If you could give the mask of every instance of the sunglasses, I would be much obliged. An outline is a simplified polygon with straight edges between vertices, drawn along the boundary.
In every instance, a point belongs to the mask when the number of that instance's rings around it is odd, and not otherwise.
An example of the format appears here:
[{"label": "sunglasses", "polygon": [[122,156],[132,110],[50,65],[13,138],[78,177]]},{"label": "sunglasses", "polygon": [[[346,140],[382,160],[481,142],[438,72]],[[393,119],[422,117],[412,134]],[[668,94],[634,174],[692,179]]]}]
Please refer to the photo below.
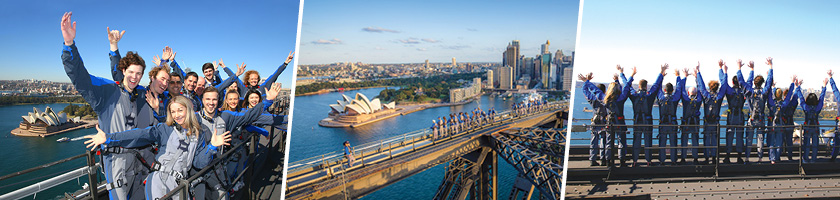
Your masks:
[{"label": "sunglasses", "polygon": [[179,81],[169,81],[169,84],[180,84],[183,82]]}]

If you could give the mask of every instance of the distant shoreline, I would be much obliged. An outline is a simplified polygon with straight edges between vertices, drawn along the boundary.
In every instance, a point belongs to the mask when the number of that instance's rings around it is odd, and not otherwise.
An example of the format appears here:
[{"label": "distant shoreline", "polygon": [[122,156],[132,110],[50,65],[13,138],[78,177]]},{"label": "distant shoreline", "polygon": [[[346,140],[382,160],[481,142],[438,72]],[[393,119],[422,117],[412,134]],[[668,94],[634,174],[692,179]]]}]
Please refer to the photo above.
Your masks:
[{"label": "distant shoreline", "polygon": [[70,102],[53,102],[51,103],[16,103],[12,104],[0,105],[0,107],[7,106],[13,106],[26,105],[43,104],[60,104],[64,103],[69,104],[73,104],[88,105],[88,103],[84,103]]},{"label": "distant shoreline", "polygon": [[[338,91],[330,91],[333,90],[338,90],[334,88],[332,89],[322,89],[318,91],[301,94],[297,94],[294,96],[308,96],[322,94],[326,94],[334,92],[340,92]],[[366,89],[376,88],[391,87],[398,87],[396,86],[369,86],[369,87],[349,88],[345,88],[344,91],[348,91]]]}]

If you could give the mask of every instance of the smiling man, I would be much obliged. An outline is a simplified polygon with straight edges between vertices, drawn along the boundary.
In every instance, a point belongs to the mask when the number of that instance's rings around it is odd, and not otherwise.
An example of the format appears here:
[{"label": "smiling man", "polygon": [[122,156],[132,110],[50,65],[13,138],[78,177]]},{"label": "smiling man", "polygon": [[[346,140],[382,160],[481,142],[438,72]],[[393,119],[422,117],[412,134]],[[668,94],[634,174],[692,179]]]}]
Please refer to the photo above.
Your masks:
[{"label": "smiling man", "polygon": [[[123,77],[117,82],[91,75],[85,67],[75,43],[76,29],[76,23],[71,20],[72,12],[68,12],[61,18],[61,29],[64,41],[63,51],[61,57],[66,73],[79,93],[91,106],[99,117],[99,126],[104,132],[109,133],[119,132],[137,128],[140,112],[146,112],[141,109],[146,107],[145,88],[138,86],[142,78],[146,66],[144,60],[136,52],[128,52],[125,57],[118,58],[116,64],[111,64],[119,73],[111,74],[118,78],[117,74]],[[138,168],[137,160],[132,150],[115,153],[109,152],[115,148],[102,147],[103,163],[107,184],[105,188],[109,190],[110,199],[134,199],[143,196],[142,184],[136,182],[144,177],[142,168]],[[124,33],[111,32],[109,28],[109,39],[112,44],[112,63],[114,63],[114,55],[120,56],[116,51],[116,43]]]}]

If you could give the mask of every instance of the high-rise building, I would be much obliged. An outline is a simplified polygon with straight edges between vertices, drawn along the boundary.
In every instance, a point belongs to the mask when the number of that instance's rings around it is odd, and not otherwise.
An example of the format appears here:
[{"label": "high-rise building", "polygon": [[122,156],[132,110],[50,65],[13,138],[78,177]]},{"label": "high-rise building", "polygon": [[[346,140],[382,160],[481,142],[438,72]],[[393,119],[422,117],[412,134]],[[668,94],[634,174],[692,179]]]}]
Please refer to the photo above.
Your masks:
[{"label": "high-rise building", "polygon": [[504,53],[503,54],[503,59],[502,64],[513,68],[513,77],[518,78],[521,74],[521,63],[519,62],[520,58],[520,44],[519,40],[513,40],[507,47]]},{"label": "high-rise building", "polygon": [[574,82],[572,75],[573,77],[573,68],[571,67],[566,67],[564,68],[563,69],[563,81],[561,90],[564,90],[571,91],[572,87],[572,83]]},{"label": "high-rise building", "polygon": [[521,60],[521,72],[523,76],[527,74],[528,75],[531,77],[536,77],[533,66],[534,64],[534,59],[531,57],[526,57],[522,56],[524,57]]},{"label": "high-rise building", "polygon": [[486,71],[487,79],[487,84],[486,88],[495,88],[494,85],[494,75],[493,70],[488,70]]},{"label": "high-rise building", "polygon": [[456,58],[454,57],[452,57],[452,66],[453,68],[457,67]]},{"label": "high-rise building", "polygon": [[521,62],[519,62],[520,58],[520,49],[521,49],[519,40],[513,40],[511,43],[514,48],[514,52],[513,53],[515,56],[517,62],[516,62],[515,66],[510,66],[514,69],[513,74],[514,79],[520,78],[518,77],[521,76]]},{"label": "high-rise building", "polygon": [[551,53],[541,54],[539,61],[540,60],[541,81],[543,85],[543,88],[550,88],[548,87],[551,81]]},{"label": "high-rise building", "polygon": [[427,58],[425,61],[425,68],[428,69],[429,69],[430,65],[429,67],[429,61]]},{"label": "high-rise building", "polygon": [[547,39],[546,43],[541,45],[541,54],[550,54],[549,49],[550,42]]},{"label": "high-rise building", "polygon": [[502,89],[511,89],[514,81],[513,82],[512,71],[512,67],[506,66],[502,66],[498,68],[499,74],[499,84],[500,82],[499,88]]}]

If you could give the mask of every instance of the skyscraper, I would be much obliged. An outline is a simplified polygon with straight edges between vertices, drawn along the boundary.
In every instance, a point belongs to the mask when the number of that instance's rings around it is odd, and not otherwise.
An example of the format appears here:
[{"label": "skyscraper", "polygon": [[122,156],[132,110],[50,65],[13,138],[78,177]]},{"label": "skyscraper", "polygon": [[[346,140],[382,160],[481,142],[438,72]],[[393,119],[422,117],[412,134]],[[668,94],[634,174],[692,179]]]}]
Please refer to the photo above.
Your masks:
[{"label": "skyscraper", "polygon": [[430,65],[429,67],[429,61],[427,58],[425,61],[425,68],[428,69],[429,69]]},{"label": "skyscraper", "polygon": [[522,72],[521,71],[521,62],[519,62],[520,56],[520,49],[521,49],[519,40],[513,40],[511,43],[514,48],[514,52],[513,53],[515,56],[516,64],[511,66],[513,69],[513,74],[514,81],[520,77]]},{"label": "skyscraper", "polygon": [[[543,88],[550,89],[549,85],[551,81],[551,77],[553,77],[551,71],[551,53],[545,53],[540,56],[541,81],[543,85]],[[545,48],[548,45],[544,45]]]},{"label": "skyscraper", "polygon": [[549,49],[550,41],[547,40],[546,43],[541,45],[541,54],[550,54]]},{"label": "skyscraper", "polygon": [[493,70],[488,70],[486,71],[487,79],[487,88],[495,88],[494,85],[494,75]]},{"label": "skyscraper", "polygon": [[511,89],[513,84],[512,75],[512,68],[508,66],[500,66],[499,68],[498,66],[499,76],[499,88],[502,89]]},{"label": "skyscraper", "polygon": [[563,69],[563,81],[561,90],[565,90],[570,91],[572,88],[572,84],[574,81],[572,77],[573,73],[573,68],[571,67],[566,67],[564,68]]},{"label": "skyscraper", "polygon": [[510,66],[513,70],[513,74],[512,74],[514,78],[518,78],[521,74],[521,64],[519,61],[520,57],[519,53],[520,47],[519,40],[513,40],[507,47],[504,53],[503,54],[503,58],[502,65],[505,66]]},{"label": "skyscraper", "polygon": [[452,57],[452,66],[453,68],[457,67],[456,58],[454,57]]},{"label": "skyscraper", "polygon": [[552,60],[551,58],[551,54],[549,50],[550,41],[547,40],[545,44],[541,45],[540,66],[540,70],[541,74],[540,78],[543,85],[543,88],[551,88],[549,87],[548,87],[551,80],[552,75],[551,74],[551,64]]}]

